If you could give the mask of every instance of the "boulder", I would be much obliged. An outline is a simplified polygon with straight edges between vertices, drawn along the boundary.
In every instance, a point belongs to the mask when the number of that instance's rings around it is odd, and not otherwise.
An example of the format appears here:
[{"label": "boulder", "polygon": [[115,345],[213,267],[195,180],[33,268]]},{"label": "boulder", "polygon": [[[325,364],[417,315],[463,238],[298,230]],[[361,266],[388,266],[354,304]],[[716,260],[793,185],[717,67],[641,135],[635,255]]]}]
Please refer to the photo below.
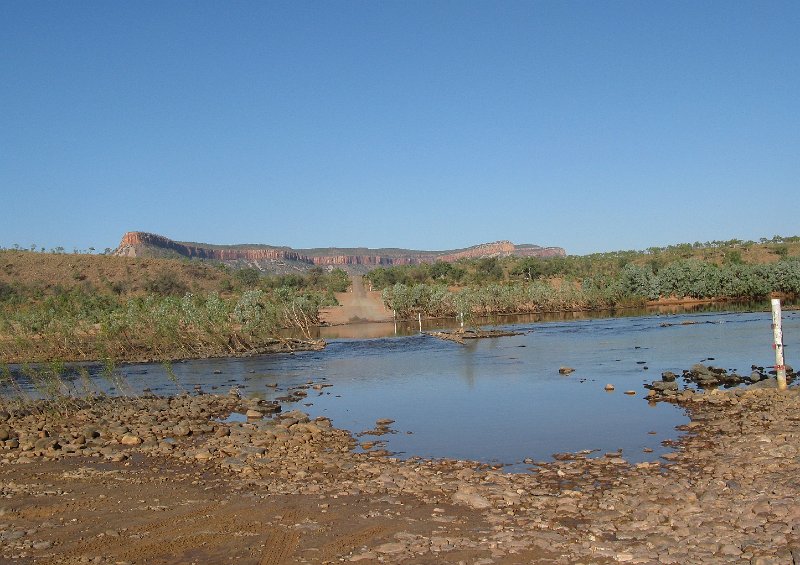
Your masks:
[{"label": "boulder", "polygon": [[128,446],[134,446],[142,444],[142,440],[139,436],[131,434],[125,434],[120,440],[120,444]]},{"label": "boulder", "polygon": [[658,392],[663,392],[669,390],[678,390],[678,383],[674,381],[654,381],[647,387]]}]

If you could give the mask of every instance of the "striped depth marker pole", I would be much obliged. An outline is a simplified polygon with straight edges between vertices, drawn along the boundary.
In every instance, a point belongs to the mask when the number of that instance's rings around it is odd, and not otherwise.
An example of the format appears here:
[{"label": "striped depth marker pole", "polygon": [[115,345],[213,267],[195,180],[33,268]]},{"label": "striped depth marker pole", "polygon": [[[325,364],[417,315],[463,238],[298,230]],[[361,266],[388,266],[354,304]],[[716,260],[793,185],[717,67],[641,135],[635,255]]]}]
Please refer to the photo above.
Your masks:
[{"label": "striped depth marker pole", "polygon": [[773,346],[775,350],[775,356],[776,362],[775,366],[777,377],[778,390],[787,390],[785,362],[784,364],[783,341],[781,320],[782,319],[780,299],[771,299],[772,312]]}]

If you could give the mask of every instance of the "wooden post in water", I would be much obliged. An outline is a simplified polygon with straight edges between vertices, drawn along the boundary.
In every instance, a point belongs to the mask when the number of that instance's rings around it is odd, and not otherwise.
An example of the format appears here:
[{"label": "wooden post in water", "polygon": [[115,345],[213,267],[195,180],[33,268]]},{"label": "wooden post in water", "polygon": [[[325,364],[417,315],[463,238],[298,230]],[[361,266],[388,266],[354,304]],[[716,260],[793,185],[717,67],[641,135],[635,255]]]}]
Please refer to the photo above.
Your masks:
[{"label": "wooden post in water", "polygon": [[776,363],[775,366],[777,377],[778,390],[787,390],[785,361],[784,363],[781,306],[779,299],[771,299],[772,313],[772,323],[775,354]]},{"label": "wooden post in water", "polygon": [[422,326],[421,315],[421,311],[419,314],[418,312],[419,328],[420,333],[422,333]]}]

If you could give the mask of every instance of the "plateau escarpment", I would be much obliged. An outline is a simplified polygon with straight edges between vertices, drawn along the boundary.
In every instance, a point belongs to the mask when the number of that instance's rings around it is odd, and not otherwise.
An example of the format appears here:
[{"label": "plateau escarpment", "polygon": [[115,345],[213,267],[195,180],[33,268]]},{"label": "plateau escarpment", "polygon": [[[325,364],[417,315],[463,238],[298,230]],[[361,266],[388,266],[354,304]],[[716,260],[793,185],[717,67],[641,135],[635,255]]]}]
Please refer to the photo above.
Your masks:
[{"label": "plateau escarpment", "polygon": [[225,246],[175,241],[160,235],[144,232],[128,232],[123,237],[114,255],[134,257],[175,256],[218,261],[228,263],[252,263],[262,268],[279,267],[302,270],[315,266],[333,266],[355,271],[363,271],[380,266],[409,265],[440,261],[451,262],[464,258],[519,256],[549,257],[566,255],[564,249],[557,247],[542,247],[535,245],[516,245],[508,241],[501,241],[477,245],[469,248],[447,251],[420,251],[400,249],[373,249],[361,248],[347,249],[337,248],[296,250],[291,248],[263,245],[237,245]]}]

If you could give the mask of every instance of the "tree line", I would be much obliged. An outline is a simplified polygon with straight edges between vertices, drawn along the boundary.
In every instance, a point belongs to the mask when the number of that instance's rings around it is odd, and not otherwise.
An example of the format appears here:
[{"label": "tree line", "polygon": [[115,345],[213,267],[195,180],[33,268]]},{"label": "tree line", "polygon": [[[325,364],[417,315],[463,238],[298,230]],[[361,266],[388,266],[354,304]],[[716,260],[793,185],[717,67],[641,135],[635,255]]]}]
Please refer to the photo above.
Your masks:
[{"label": "tree line", "polygon": [[[505,313],[533,313],[549,311],[612,308],[643,305],[649,301],[668,298],[715,299],[759,299],[776,292],[791,295],[800,295],[800,262],[796,237],[756,245],[761,248],[758,255],[748,254],[739,243],[714,246],[712,253],[705,247],[695,250],[677,246],[642,252],[633,251],[549,258],[487,258],[460,261],[454,264],[439,263],[375,269],[365,276],[374,289],[382,290],[383,302],[401,318],[415,317],[419,313],[428,316],[448,316]],[[743,258],[751,255],[764,262],[749,263]]]}]

